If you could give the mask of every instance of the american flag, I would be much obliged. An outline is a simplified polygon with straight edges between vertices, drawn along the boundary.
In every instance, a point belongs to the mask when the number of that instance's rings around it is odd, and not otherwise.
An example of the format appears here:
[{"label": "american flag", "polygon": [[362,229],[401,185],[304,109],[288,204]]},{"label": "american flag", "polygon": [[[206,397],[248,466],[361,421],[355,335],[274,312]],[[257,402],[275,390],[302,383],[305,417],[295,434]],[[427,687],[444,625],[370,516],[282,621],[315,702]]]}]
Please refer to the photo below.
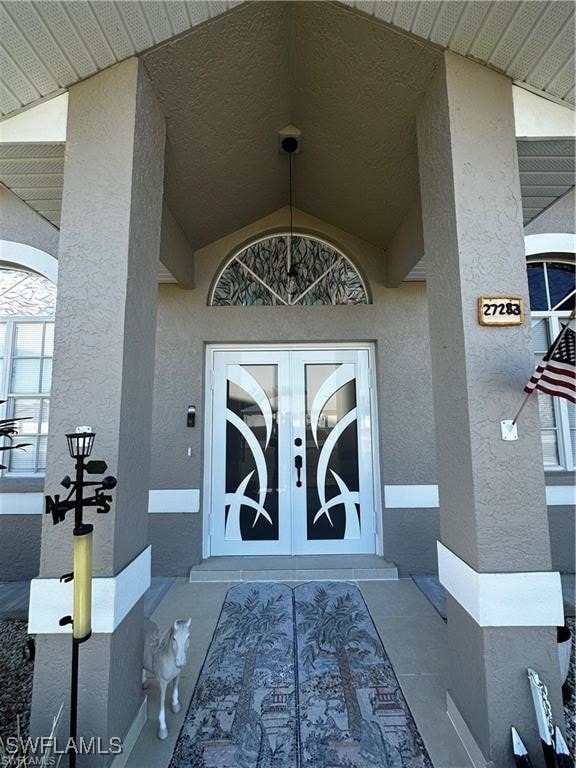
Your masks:
[{"label": "american flag", "polygon": [[566,326],[548,351],[525,387],[524,391],[531,394],[535,389],[550,395],[565,398],[576,404],[576,382],[575,378],[576,366],[575,344],[576,340],[576,334],[573,330]]}]

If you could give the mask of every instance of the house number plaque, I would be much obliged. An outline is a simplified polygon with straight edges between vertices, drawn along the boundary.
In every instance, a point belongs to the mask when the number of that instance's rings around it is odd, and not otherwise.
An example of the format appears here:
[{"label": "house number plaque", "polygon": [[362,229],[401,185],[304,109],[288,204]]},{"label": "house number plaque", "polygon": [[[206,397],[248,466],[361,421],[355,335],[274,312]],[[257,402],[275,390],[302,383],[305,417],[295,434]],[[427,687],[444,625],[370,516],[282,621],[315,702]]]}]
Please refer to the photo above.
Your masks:
[{"label": "house number plaque", "polygon": [[522,297],[506,296],[481,296],[478,300],[478,320],[481,325],[492,326],[509,326],[522,324],[524,320],[524,306]]}]

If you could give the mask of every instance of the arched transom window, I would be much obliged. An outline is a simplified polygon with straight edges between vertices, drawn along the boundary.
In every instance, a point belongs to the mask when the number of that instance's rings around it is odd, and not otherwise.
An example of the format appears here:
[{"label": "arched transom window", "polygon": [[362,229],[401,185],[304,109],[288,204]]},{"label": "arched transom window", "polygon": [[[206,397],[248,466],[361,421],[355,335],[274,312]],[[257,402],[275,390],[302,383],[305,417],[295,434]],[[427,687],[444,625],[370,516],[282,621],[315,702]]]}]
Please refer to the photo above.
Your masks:
[{"label": "arched transom window", "polygon": [[281,234],[258,240],[237,253],[226,265],[215,282],[209,303],[214,306],[263,306],[368,304],[367,291],[360,275],[346,256],[324,241],[304,235]]}]

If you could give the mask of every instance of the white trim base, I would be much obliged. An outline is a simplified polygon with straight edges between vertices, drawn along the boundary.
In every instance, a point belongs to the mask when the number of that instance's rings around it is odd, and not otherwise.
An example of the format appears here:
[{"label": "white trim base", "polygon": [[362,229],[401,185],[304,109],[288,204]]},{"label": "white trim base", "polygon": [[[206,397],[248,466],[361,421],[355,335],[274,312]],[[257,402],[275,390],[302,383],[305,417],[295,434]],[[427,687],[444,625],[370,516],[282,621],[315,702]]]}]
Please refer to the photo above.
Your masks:
[{"label": "white trim base", "polygon": [[[434,484],[423,485],[414,484],[410,485],[384,485],[385,508],[439,508],[439,486]],[[576,487],[572,485],[546,485],[546,506],[570,506],[576,504]]]},{"label": "white trim base", "polygon": [[0,493],[0,515],[34,515],[43,513],[44,497],[42,493],[18,493],[9,492],[5,493]]},{"label": "white trim base", "polygon": [[439,581],[481,627],[532,626],[558,626],[564,623],[563,603],[560,574],[555,572],[480,573],[476,571],[441,543],[437,541]]},{"label": "white trim base", "polygon": [[[162,489],[149,491],[149,500],[148,513],[198,513],[200,506],[200,489]],[[42,514],[44,510],[44,494],[36,492],[27,493],[8,492],[0,494],[0,515],[17,515]]]},{"label": "white trim base", "polygon": [[385,508],[439,508],[439,496],[438,485],[433,484],[425,485],[384,485]]},{"label": "white trim base", "polygon": [[159,490],[149,490],[149,513],[198,513],[200,508],[200,493],[199,489],[159,489]]},{"label": "white trim base", "polygon": [[[433,509],[439,507],[439,495],[438,486],[433,484],[425,485],[384,485],[385,507],[389,509]],[[155,489],[149,491],[149,513],[198,513],[200,509],[200,489]],[[43,514],[44,497],[43,493],[29,493],[7,492],[0,494],[0,515],[12,515]],[[546,506],[573,506],[576,501],[576,487],[572,485],[547,485],[546,490]]]},{"label": "white trim base", "polygon": [[574,506],[576,503],[576,489],[573,485],[553,486],[546,486],[546,502],[547,506]]},{"label": "white trim base", "polygon": [[[107,578],[94,578],[92,584],[92,633],[112,633],[151,585],[151,546],[149,546],[116,576]],[[73,596],[73,582],[60,583],[59,579],[49,578],[36,578],[31,581],[28,633],[33,634],[51,634],[72,633],[71,625],[61,627],[58,622],[63,616],[72,614]]]}]

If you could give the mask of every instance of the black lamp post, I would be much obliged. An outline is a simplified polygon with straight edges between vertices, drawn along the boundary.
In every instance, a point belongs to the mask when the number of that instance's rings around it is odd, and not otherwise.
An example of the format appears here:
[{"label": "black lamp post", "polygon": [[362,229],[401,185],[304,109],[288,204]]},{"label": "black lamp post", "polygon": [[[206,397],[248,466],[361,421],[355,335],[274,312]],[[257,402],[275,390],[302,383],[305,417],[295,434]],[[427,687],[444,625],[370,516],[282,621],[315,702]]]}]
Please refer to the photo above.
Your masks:
[{"label": "black lamp post", "polygon": [[[76,460],[76,480],[72,481],[68,475],[60,482],[64,488],[70,491],[66,499],[60,500],[60,495],[46,496],[46,513],[51,514],[55,525],[63,521],[67,512],[73,509],[75,517],[73,533],[73,572],[64,574],[59,581],[67,582],[73,580],[73,614],[61,618],[59,622],[61,626],[72,624],[72,664],[70,710],[70,743],[68,752],[70,768],[75,768],[76,764],[79,646],[91,636],[93,525],[83,521],[83,510],[85,506],[95,506],[98,513],[106,513],[110,511],[111,495],[107,495],[103,492],[112,489],[117,485],[116,477],[108,476],[99,481],[86,481],[83,474],[97,475],[102,474],[108,469],[104,461],[85,461],[91,454],[95,438],[95,434],[90,427],[78,427],[75,432],[66,435],[69,451],[72,458]],[[89,486],[94,487],[94,495],[84,497],[84,489]]]}]

